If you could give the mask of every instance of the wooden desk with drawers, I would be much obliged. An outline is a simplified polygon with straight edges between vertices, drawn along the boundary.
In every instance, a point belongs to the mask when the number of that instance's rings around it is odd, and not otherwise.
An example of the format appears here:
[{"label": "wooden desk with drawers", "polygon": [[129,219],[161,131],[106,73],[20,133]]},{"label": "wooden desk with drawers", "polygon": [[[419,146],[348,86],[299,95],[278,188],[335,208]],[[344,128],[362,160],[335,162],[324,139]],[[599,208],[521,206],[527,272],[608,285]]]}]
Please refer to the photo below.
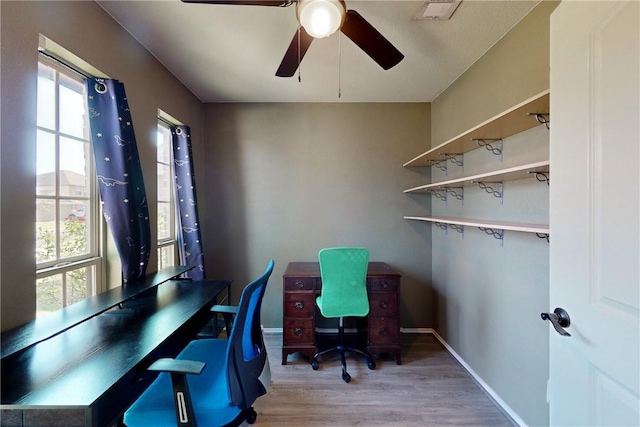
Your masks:
[{"label": "wooden desk with drawers", "polygon": [[[283,277],[283,332],[282,365],[287,364],[287,355],[297,352],[302,352],[310,358],[317,352],[315,316],[315,297],[320,293],[322,284],[318,262],[293,262],[288,264]],[[372,355],[385,352],[395,355],[397,364],[401,364],[399,303],[400,297],[400,275],[383,262],[370,262],[367,274],[367,288],[369,296],[370,308],[367,325],[367,349]]]}]

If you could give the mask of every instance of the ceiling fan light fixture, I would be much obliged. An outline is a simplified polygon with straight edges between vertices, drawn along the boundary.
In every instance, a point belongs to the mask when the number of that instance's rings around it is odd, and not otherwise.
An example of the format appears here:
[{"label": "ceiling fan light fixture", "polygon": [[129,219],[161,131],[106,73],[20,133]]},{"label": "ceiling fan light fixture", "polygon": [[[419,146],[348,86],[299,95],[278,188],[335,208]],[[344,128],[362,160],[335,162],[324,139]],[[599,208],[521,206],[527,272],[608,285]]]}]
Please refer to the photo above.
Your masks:
[{"label": "ceiling fan light fixture", "polygon": [[298,20],[308,34],[315,38],[322,38],[327,37],[339,30],[344,22],[346,13],[344,6],[339,0],[301,0],[298,4]]}]

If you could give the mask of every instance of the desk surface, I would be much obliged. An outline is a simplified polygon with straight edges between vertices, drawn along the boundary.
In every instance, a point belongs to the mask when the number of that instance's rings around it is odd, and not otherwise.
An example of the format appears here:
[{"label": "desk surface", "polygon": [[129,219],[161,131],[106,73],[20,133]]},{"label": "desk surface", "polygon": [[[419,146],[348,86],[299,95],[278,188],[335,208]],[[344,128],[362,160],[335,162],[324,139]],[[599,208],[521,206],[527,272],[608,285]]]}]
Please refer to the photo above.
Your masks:
[{"label": "desk surface", "polygon": [[[291,277],[320,277],[320,273],[319,262],[290,262],[287,267],[283,275],[284,278]],[[400,275],[383,262],[369,262],[367,274],[370,277],[375,276],[379,277],[390,276],[398,276]]]},{"label": "desk surface", "polygon": [[40,342],[46,340],[112,308],[125,300],[132,298],[168,280],[192,269],[194,267],[174,266],[163,270],[140,281],[132,282],[78,302],[48,315],[34,320],[26,324],[2,333],[0,340],[1,359],[23,350]]},{"label": "desk surface", "polygon": [[219,293],[228,287],[229,281],[213,280],[209,281],[170,281],[151,289],[126,303],[121,310],[117,308],[103,313],[25,350],[2,359],[1,409],[67,408],[83,410],[86,425],[101,425],[108,422],[128,405],[136,397],[129,394],[141,392],[138,382],[147,384],[151,381],[140,381],[139,377],[152,357],[163,357],[172,351],[172,340],[192,339],[182,331],[193,318],[205,316]]}]

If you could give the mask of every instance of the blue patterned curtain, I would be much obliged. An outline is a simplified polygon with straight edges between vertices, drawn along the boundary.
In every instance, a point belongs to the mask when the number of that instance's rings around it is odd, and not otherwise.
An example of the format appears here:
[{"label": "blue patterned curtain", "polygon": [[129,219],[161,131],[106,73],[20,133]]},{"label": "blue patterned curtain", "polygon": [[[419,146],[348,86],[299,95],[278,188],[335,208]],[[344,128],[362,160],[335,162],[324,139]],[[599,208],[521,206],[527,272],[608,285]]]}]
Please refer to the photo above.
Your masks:
[{"label": "blue patterned curtain", "polygon": [[91,137],[95,159],[96,170],[105,219],[113,236],[122,264],[122,273],[124,282],[144,278],[148,264],[151,246],[149,216],[146,195],[132,121],[123,84],[116,80],[91,78],[86,80]]},{"label": "blue patterned curtain", "polygon": [[198,214],[194,168],[192,160],[192,150],[190,134],[190,128],[186,126],[171,126],[173,155],[173,167],[175,179],[175,196],[178,226],[178,237],[179,251],[181,264],[196,266],[185,275],[199,281],[206,278],[202,246],[200,226]]}]

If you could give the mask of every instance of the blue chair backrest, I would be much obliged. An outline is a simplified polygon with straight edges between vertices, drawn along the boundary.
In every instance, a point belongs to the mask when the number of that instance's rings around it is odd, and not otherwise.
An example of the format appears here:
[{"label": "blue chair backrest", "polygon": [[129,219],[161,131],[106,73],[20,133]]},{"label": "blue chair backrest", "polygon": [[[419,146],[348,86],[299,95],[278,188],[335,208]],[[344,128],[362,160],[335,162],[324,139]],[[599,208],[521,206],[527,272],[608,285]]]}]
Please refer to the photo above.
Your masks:
[{"label": "blue chair backrest", "polygon": [[259,378],[268,361],[261,328],[260,313],[263,298],[269,278],[274,268],[274,261],[270,260],[264,273],[245,287],[242,293],[235,320],[230,334],[227,355],[227,371],[232,402],[243,409],[249,408],[257,398],[266,393],[266,385],[261,383]]}]

